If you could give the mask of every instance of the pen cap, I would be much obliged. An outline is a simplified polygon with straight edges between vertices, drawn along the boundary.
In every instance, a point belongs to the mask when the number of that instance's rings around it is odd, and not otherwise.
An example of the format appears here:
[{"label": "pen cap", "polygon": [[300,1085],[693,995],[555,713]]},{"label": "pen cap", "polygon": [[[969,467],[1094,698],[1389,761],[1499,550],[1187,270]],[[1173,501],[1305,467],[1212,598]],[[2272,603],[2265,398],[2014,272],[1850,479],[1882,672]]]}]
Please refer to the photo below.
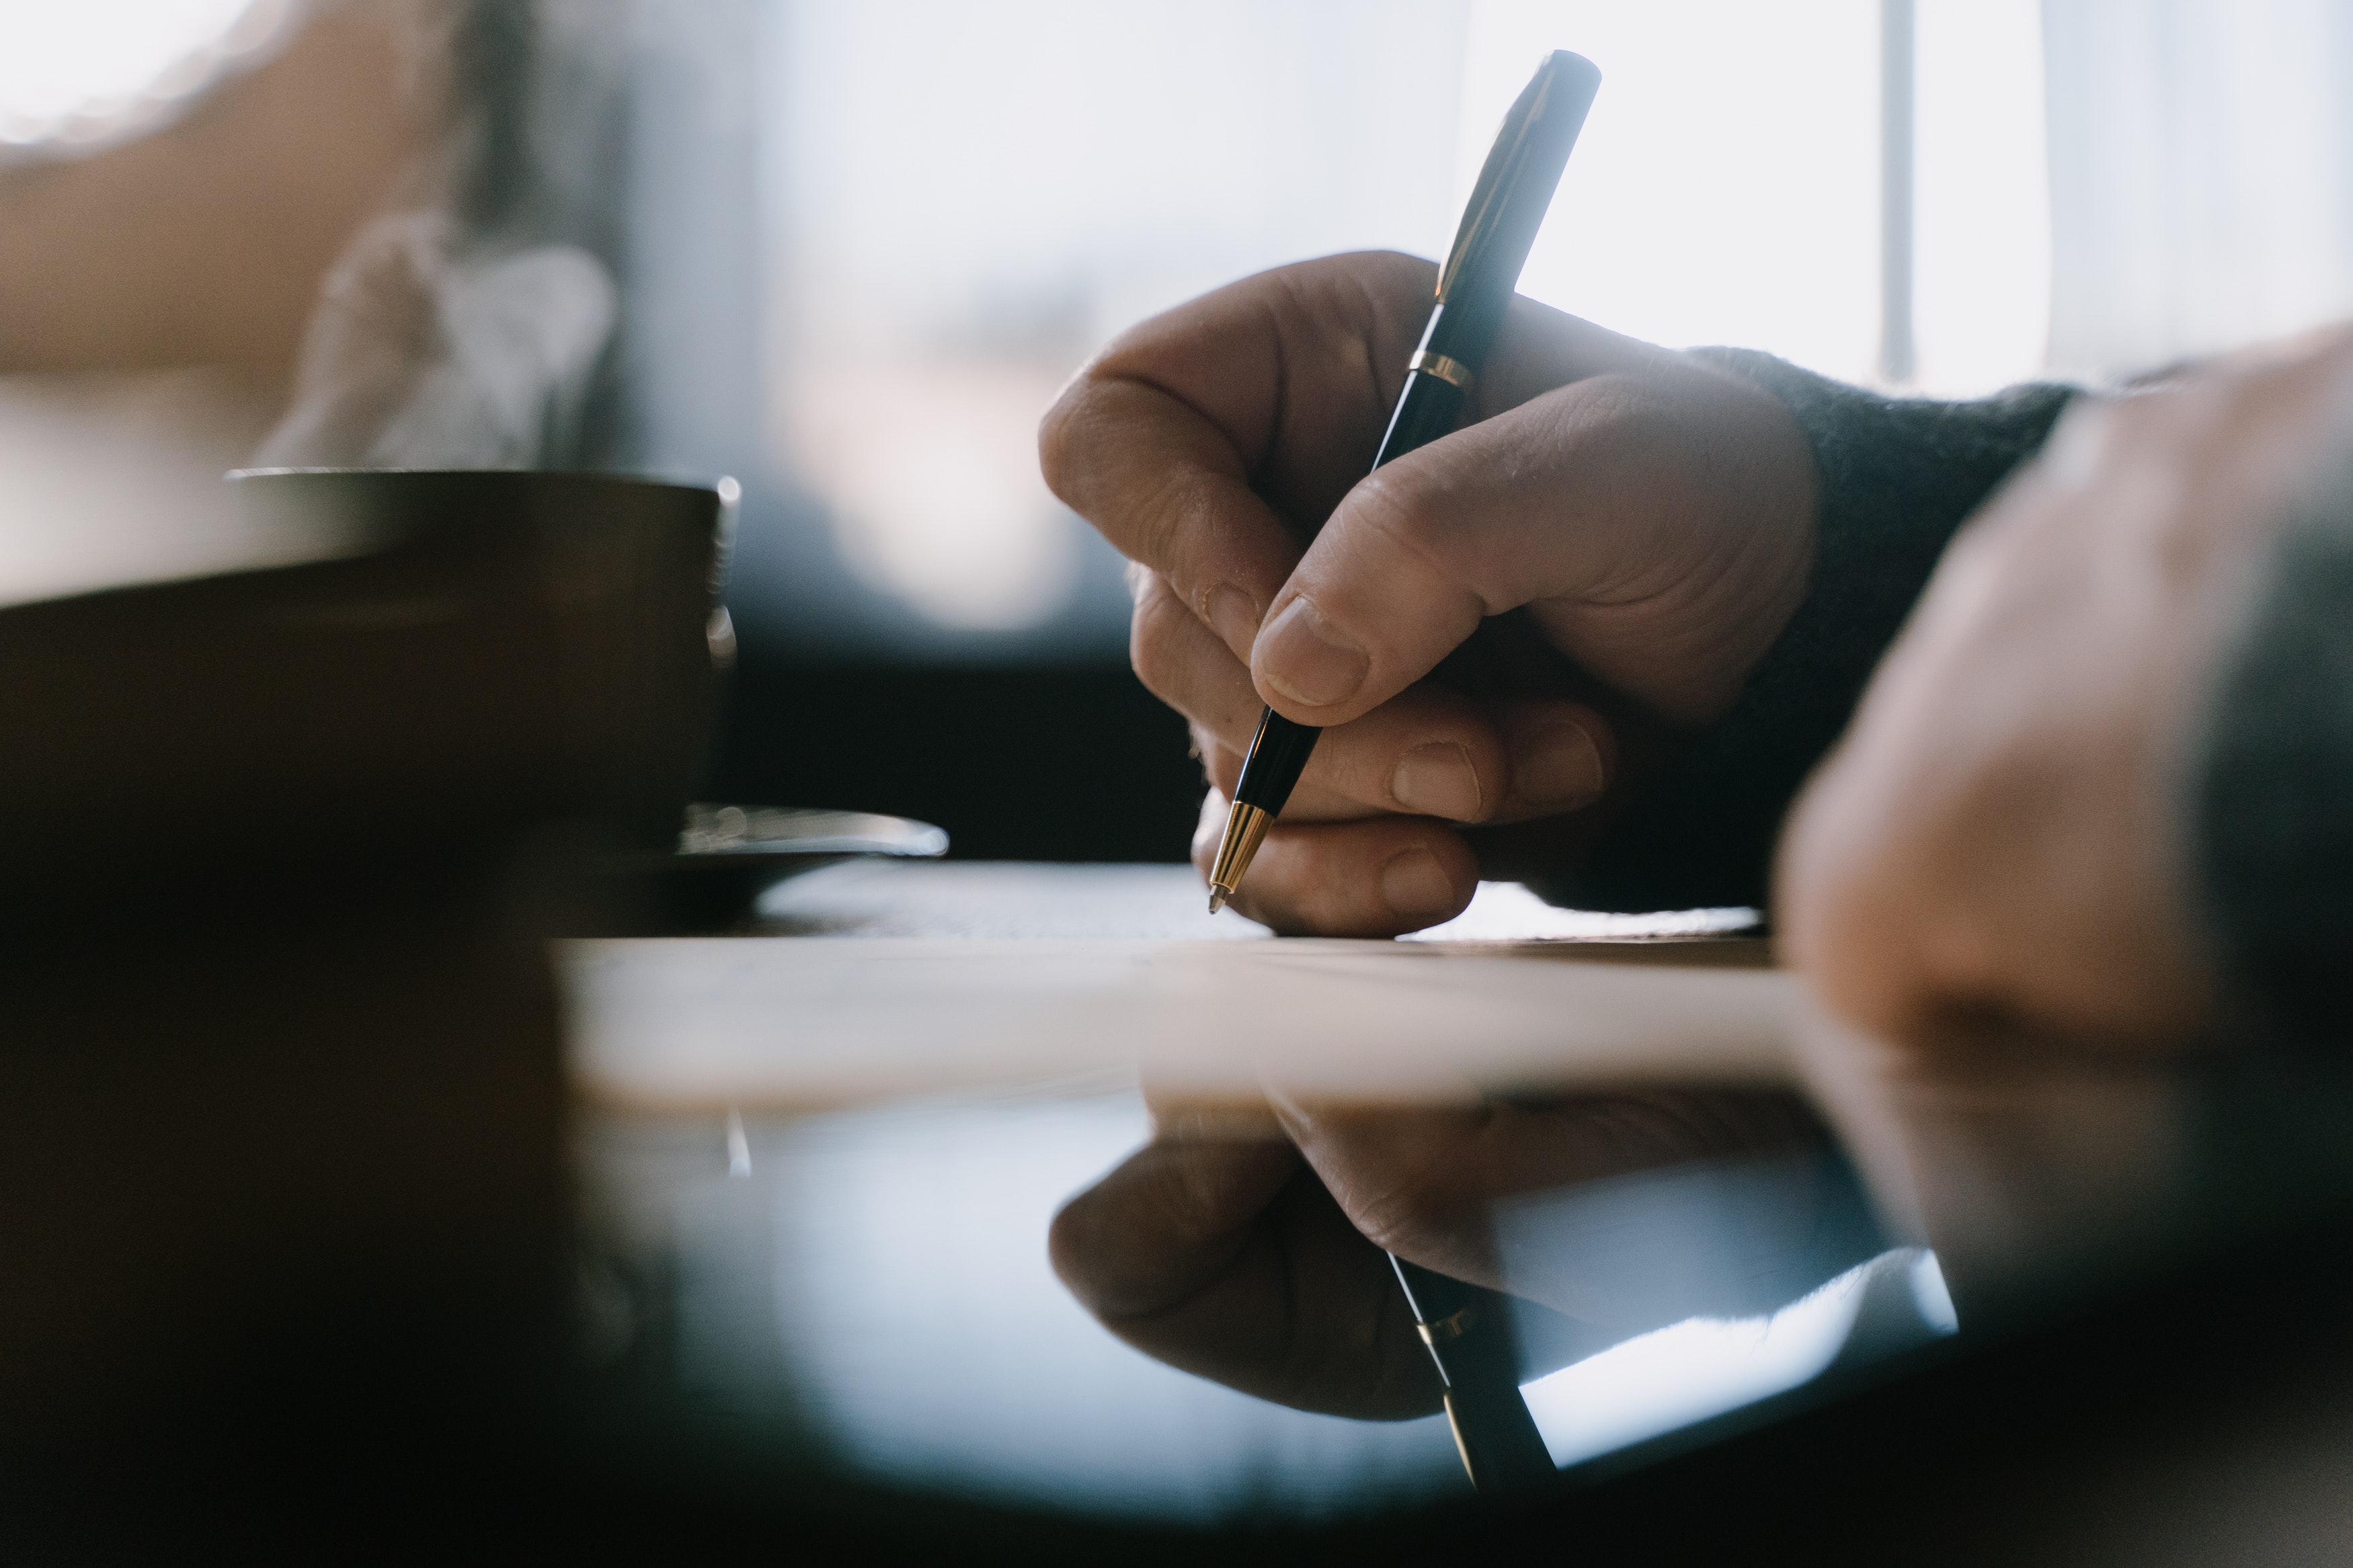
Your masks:
[{"label": "pen cap", "polygon": [[1426,346],[1475,369],[1482,363],[1601,80],[1592,62],[1566,50],[1549,55],[1507,112],[1470,198],[1437,286],[1441,309]]}]

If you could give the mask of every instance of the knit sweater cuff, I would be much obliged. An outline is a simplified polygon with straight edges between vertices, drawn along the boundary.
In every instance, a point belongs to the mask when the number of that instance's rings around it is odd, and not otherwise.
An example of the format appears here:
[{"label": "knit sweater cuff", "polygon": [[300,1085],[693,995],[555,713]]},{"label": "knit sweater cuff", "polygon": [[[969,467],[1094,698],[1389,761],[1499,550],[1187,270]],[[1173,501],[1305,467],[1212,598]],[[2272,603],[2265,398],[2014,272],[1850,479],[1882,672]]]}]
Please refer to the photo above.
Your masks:
[{"label": "knit sweater cuff", "polygon": [[1696,736],[1642,785],[1635,800],[1583,861],[1538,889],[1552,901],[1572,907],[1626,911],[1698,907],[1766,906],[1773,849],[1786,811],[1809,773],[1844,729],[1869,678],[1961,523],[2010,472],[2041,446],[2073,389],[2031,384],[1978,402],[1890,398],[1830,380],[1757,352],[1711,347],[1694,354],[1772,393],[1793,415],[1813,449],[1820,493],[1817,552],[1808,594],[1726,717]]}]

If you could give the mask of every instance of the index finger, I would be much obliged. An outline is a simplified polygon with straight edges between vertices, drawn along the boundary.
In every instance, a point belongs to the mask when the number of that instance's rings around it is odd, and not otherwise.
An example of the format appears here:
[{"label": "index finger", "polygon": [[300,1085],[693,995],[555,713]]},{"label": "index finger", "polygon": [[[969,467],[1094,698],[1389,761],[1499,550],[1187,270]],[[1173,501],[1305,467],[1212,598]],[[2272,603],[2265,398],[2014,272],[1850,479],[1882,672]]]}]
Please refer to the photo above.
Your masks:
[{"label": "index finger", "polygon": [[1277,1403],[1366,1419],[1409,1419],[1436,1410],[1441,1390],[1386,1259],[1353,1230],[1288,1143],[1173,1143],[1155,1141],[1063,1208],[1049,1233],[1051,1262],[1067,1287],[1112,1332],[1161,1361]]},{"label": "index finger", "polygon": [[[1240,658],[1309,538],[1369,468],[1432,299],[1435,268],[1409,256],[1369,254],[1324,258],[1250,277],[1164,313],[1126,332],[1072,379],[1040,424],[1040,462],[1050,487],[1126,555],[1160,574],[1188,608]],[[1475,395],[1472,416],[1482,419],[1585,374],[1629,367],[1656,351],[1521,299],[1514,300],[1510,323]]]},{"label": "index finger", "polygon": [[1181,599],[1238,654],[1249,647],[1261,616],[1316,525],[1360,475],[1379,436],[1388,394],[1393,396],[1430,284],[1430,268],[1408,257],[1335,258],[1248,278],[1151,319],[1116,340],[1071,383],[1040,424],[1040,462],[1050,487],[1125,554],[1161,574]]}]

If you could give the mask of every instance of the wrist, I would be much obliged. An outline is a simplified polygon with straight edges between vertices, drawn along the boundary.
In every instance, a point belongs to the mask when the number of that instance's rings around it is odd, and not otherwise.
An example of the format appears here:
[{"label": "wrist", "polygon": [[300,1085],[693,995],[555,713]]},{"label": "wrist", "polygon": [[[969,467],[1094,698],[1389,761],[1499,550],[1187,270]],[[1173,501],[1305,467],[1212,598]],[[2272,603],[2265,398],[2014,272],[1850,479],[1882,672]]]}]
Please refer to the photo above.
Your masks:
[{"label": "wrist", "polygon": [[1794,419],[1812,452],[1816,489],[1813,556],[1803,595],[1724,717],[1688,740],[1653,773],[1588,856],[1538,889],[1558,903],[1605,910],[1765,905],[1779,824],[1807,775],[1844,729],[1872,673],[1960,524],[2011,470],[2039,448],[2073,390],[2059,385],[2027,385],[1983,401],[1953,403],[1890,397],[1833,381],[1756,351],[1711,348],[1690,351],[1693,359],[1744,379],[1777,399]]}]

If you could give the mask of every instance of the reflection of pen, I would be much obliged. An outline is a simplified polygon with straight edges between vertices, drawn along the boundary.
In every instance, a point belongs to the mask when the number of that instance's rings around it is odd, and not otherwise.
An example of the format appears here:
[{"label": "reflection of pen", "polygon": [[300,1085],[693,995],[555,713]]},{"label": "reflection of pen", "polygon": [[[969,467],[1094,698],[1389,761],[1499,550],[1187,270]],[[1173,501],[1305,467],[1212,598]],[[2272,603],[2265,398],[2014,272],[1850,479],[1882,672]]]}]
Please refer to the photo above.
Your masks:
[{"label": "reflection of pen", "polygon": [[1558,1473],[1518,1387],[1516,1348],[1501,1296],[1391,1256],[1391,1263],[1444,1384],[1444,1406],[1462,1462],[1475,1487],[1484,1494],[1523,1493],[1556,1479]]},{"label": "reflection of pen", "polygon": [[[1487,353],[1599,83],[1599,69],[1578,55],[1558,50],[1546,58],[1507,113],[1474,187],[1437,285],[1437,299],[1372,468],[1377,468],[1451,431]],[[1552,1479],[1557,1474],[1517,1386],[1516,1352],[1499,1296],[1391,1256],[1396,1273],[1442,1380],[1446,1413],[1470,1479],[1484,1494],[1521,1491]],[[1288,721],[1268,708],[1246,758],[1212,872],[1209,908],[1214,914],[1231,897],[1314,750],[1320,730]]]},{"label": "reflection of pen", "polygon": [[[1547,58],[1507,113],[1474,188],[1437,285],[1437,300],[1374,463],[1375,468],[1451,431],[1495,333],[1599,82],[1599,69],[1578,55],[1558,50]],[[1268,708],[1243,765],[1211,876],[1210,910],[1214,913],[1230,899],[1308,761],[1321,730],[1285,719]]]}]

